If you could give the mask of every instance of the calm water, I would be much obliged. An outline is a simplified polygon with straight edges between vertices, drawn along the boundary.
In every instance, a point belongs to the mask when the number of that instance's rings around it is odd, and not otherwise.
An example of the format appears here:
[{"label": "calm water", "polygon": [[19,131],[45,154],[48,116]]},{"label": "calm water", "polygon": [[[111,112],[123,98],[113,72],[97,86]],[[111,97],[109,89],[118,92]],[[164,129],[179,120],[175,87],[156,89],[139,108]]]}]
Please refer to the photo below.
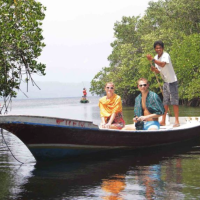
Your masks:
[{"label": "calm water", "polygon": [[[22,165],[16,161],[8,150],[0,134],[0,199],[44,200],[48,199],[57,200],[82,200],[86,199],[95,200],[101,200],[164,199],[168,200],[177,199],[200,199],[200,138],[180,145],[141,150],[127,151],[121,151],[104,155],[96,155],[93,157],[74,159],[56,162],[52,162],[36,163],[34,158],[24,144],[17,138],[8,132],[4,132],[5,139],[16,158],[25,164]],[[68,118],[88,120],[92,121],[97,124],[100,122],[99,117],[98,98],[91,96],[89,104],[79,104],[79,98],[70,98],[30,100],[17,100],[13,102],[12,109],[8,114],[25,114],[64,117]],[[180,111],[180,115],[185,116],[200,116],[200,108],[193,108],[181,107]],[[127,123],[131,123],[132,119],[133,107],[124,107],[124,116]]]}]

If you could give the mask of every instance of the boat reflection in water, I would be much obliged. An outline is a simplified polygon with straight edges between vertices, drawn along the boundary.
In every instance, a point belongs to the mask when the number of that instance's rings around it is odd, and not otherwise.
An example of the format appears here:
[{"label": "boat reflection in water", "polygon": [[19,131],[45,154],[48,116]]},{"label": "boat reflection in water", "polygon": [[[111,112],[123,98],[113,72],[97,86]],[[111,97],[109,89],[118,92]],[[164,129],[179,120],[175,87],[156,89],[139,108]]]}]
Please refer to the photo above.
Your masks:
[{"label": "boat reflection in water", "polygon": [[[60,162],[40,162],[35,165],[35,168],[32,172],[32,176],[28,178],[26,183],[21,186],[22,192],[17,195],[19,198],[26,199],[94,199],[112,200],[141,199],[183,199],[187,197],[187,199],[195,198],[199,195],[193,188],[200,188],[200,184],[199,181],[200,175],[196,174],[194,178],[187,178],[193,175],[192,170],[195,166],[199,166],[200,162],[193,154],[200,156],[200,147],[196,146],[196,141],[199,146],[199,140],[197,140],[191,144],[186,143],[187,146],[172,146],[130,151],[120,151],[112,155],[104,155],[87,158],[87,160],[82,158],[68,160]],[[188,174],[183,174],[185,169]],[[193,163],[192,165],[188,165],[188,162]]]}]

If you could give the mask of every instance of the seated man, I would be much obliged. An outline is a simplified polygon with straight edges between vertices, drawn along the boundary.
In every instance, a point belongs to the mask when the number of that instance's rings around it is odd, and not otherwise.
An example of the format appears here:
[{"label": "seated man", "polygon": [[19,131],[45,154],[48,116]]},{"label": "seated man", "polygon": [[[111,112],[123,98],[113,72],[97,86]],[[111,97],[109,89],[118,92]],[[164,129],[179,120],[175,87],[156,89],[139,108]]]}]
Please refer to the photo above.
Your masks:
[{"label": "seated man", "polygon": [[[144,122],[144,126],[140,129],[143,130],[156,130],[160,129],[160,125],[158,121],[158,117],[162,116],[164,114],[165,110],[163,104],[161,100],[157,94],[153,92],[148,90],[149,86],[147,79],[144,78],[140,78],[138,81],[138,88],[140,91],[142,93],[138,95],[135,100],[134,112],[135,116],[133,119],[134,122],[138,124],[137,122]],[[139,129],[135,127],[135,125],[127,125],[121,130],[134,130]]]}]

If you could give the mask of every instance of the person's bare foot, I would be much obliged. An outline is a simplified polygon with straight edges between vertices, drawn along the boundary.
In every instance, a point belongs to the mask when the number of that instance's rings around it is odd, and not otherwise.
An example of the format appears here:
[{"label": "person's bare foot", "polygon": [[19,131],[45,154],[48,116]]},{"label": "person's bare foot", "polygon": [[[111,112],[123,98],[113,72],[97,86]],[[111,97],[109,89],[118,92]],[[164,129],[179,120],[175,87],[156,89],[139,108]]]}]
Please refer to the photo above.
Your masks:
[{"label": "person's bare foot", "polygon": [[178,120],[177,122],[176,119],[174,124],[180,124]]},{"label": "person's bare foot", "polygon": [[179,127],[180,126],[179,122],[177,125],[176,122],[173,126],[175,129],[175,127]]},{"label": "person's bare foot", "polygon": [[165,123],[161,121],[160,123],[159,121],[160,125],[161,126],[165,126]]}]

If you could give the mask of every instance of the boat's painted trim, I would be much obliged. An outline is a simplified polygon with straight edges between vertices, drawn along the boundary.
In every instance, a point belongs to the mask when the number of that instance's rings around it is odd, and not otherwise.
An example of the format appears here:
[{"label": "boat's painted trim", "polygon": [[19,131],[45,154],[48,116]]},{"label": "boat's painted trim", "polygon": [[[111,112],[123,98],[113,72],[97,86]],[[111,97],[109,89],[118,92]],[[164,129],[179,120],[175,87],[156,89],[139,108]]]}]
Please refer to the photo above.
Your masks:
[{"label": "boat's painted trim", "polygon": [[89,130],[97,130],[100,128],[93,128],[83,127],[85,128],[81,127],[71,126],[60,125],[48,124],[38,123],[26,122],[16,121],[12,121],[10,122],[6,122],[3,124],[22,124],[29,125],[38,126],[36,125],[43,126],[53,127],[66,128],[80,129]]},{"label": "boat's painted trim", "polygon": [[[154,131],[148,130],[135,130],[131,131],[127,130],[107,129],[100,129],[101,131],[118,132],[132,132],[134,133],[139,132],[143,133],[142,132],[146,133],[147,132],[151,134],[151,132],[155,133],[156,132],[173,132],[179,130],[192,129],[192,128],[200,126],[199,122],[198,124],[186,124],[180,127],[175,128],[174,129],[172,125],[164,129],[165,128],[162,128],[158,130],[152,130]],[[36,126],[41,126],[54,127],[74,129],[87,130],[99,130],[99,128],[97,128],[81,127],[62,125],[49,124],[39,123],[28,122],[14,121],[11,121],[3,123],[6,124],[20,124]]]},{"label": "boat's painted trim", "polygon": [[58,147],[62,149],[62,148],[73,149],[75,148],[76,149],[82,148],[87,149],[111,149],[120,148],[124,148],[127,146],[107,146],[91,145],[78,145],[72,144],[74,145],[70,144],[28,144],[27,146],[30,148],[50,148],[48,147],[53,148],[58,148]]},{"label": "boat's painted trim", "polygon": [[85,154],[90,155],[92,153],[101,152],[99,151],[104,151],[107,149],[63,149],[57,148],[59,149],[43,148],[38,149],[36,148],[31,148],[29,149],[36,159],[37,160],[43,160],[56,159],[60,159],[72,157],[76,156],[87,155]]}]

